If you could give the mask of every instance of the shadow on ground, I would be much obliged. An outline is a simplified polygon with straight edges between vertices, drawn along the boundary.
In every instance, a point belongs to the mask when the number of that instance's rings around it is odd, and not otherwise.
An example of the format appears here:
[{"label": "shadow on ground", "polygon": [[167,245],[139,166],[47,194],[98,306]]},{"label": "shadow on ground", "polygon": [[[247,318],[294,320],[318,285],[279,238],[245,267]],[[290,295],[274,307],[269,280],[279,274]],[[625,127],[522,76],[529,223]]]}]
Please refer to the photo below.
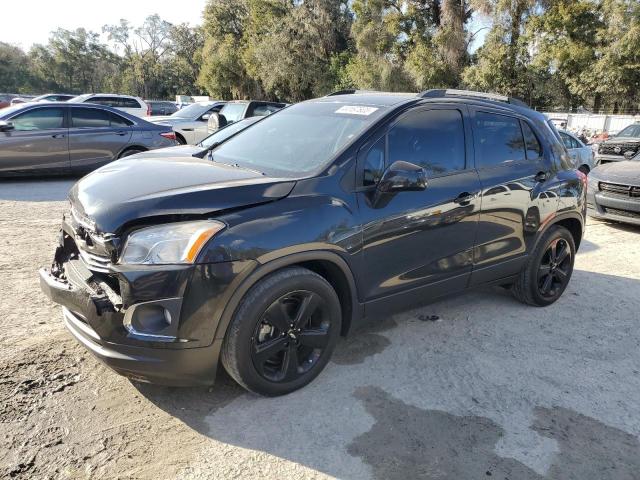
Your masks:
[{"label": "shadow on ground", "polygon": [[[211,389],[170,389],[140,384],[140,392],[154,404],[212,440],[279,457],[340,478],[407,479],[462,479],[493,478],[517,480],[541,479],[628,480],[640,478],[640,443],[630,432],[640,431],[636,398],[640,397],[636,328],[628,313],[640,307],[640,284],[638,280],[577,270],[567,291],[559,303],[541,310],[521,305],[502,289],[485,289],[448,299],[365,328],[339,344],[335,359],[311,385],[282,398],[260,398],[245,392],[221,371],[216,386]],[[590,299],[619,297],[616,305],[589,303],[590,315],[578,317],[574,314]],[[500,444],[516,431],[525,446],[506,450]],[[548,461],[539,460],[540,444],[546,445]],[[523,418],[523,425],[511,424]],[[528,461],[527,450],[534,452]]]},{"label": "shadow on ground", "polygon": [[80,177],[58,177],[54,178],[36,178],[14,179],[0,179],[0,200],[9,201],[32,202],[62,201],[66,200],[69,190],[77,181]]}]

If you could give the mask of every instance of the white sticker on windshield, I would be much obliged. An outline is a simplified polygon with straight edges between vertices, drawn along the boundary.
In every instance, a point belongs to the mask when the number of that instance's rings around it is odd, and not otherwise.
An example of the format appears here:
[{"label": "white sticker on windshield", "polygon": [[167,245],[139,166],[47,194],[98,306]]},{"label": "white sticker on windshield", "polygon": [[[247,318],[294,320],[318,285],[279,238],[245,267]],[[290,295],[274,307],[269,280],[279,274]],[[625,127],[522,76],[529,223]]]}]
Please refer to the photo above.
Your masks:
[{"label": "white sticker on windshield", "polygon": [[343,106],[334,112],[336,113],[347,114],[362,115],[367,116],[378,110],[378,107],[360,106]]}]

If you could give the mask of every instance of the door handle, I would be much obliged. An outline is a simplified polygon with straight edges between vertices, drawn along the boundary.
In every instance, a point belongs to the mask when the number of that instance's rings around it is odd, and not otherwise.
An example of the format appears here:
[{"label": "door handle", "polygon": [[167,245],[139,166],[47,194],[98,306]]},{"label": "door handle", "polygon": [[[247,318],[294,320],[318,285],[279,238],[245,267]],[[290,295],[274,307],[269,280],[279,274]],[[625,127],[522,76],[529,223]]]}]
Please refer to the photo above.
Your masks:
[{"label": "door handle", "polygon": [[534,180],[539,183],[541,183],[545,182],[548,178],[548,172],[540,171],[542,172],[539,172],[535,175]]},{"label": "door handle", "polygon": [[469,193],[470,192],[462,192],[452,201],[455,203],[464,206],[468,205],[470,202],[474,197],[474,195]]},{"label": "door handle", "polygon": [[190,132],[195,130],[194,129],[194,128],[184,128],[181,130],[186,131]]},{"label": "door handle", "polygon": [[119,131],[115,133],[117,134],[116,135],[120,136],[124,136],[128,133],[124,131]]},{"label": "door handle", "polygon": [[65,138],[66,136],[66,134],[54,134],[53,133],[52,138]]}]

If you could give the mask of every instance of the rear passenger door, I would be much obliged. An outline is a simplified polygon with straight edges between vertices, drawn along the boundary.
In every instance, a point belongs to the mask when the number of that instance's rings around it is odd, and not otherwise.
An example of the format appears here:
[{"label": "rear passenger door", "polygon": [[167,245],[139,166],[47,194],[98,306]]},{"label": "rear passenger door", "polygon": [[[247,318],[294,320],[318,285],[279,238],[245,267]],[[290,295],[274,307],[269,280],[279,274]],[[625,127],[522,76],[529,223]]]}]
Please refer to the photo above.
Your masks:
[{"label": "rear passenger door", "polygon": [[104,109],[93,107],[72,106],[70,110],[69,146],[71,169],[82,171],[93,169],[105,164],[115,159],[120,152],[128,145],[132,134],[132,122],[114,113]]},{"label": "rear passenger door", "polygon": [[475,162],[482,188],[481,207],[476,245],[474,249],[474,269],[472,284],[481,283],[514,274],[520,270],[529,246],[539,228],[556,210],[546,195],[541,196],[551,172],[551,165],[545,160],[540,143],[528,121],[491,109],[472,109]]},{"label": "rear passenger door", "polygon": [[[464,120],[466,109],[437,105],[410,110],[361,149],[357,159],[360,173],[358,200],[363,226],[363,271],[361,283],[362,292],[372,309],[379,312],[391,305],[384,299],[394,295],[404,303],[419,303],[442,294],[462,290],[467,286],[472,267],[472,254],[479,212],[479,180],[467,153],[471,151],[470,129]],[[376,186],[385,168],[400,160],[423,166],[427,175],[427,188],[423,191],[403,191],[376,199]]]}]

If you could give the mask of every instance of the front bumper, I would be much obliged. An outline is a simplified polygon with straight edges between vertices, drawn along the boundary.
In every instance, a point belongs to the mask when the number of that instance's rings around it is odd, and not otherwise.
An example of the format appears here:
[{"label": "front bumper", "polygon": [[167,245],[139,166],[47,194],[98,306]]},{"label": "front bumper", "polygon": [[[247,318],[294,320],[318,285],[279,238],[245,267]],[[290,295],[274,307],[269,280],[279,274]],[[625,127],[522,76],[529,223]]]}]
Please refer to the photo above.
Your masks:
[{"label": "front bumper", "polygon": [[631,224],[636,225],[640,225],[640,198],[627,198],[620,196],[608,195],[602,192],[590,190],[587,196],[588,215],[594,218]]},{"label": "front bumper", "polygon": [[79,342],[100,360],[119,374],[136,380],[175,386],[208,385],[214,383],[222,339],[215,339],[209,346],[189,348],[163,348],[113,343],[103,340],[92,326],[90,321],[110,322],[117,313],[98,312],[95,296],[89,290],[58,279],[45,269],[39,271],[41,288],[50,299],[63,306],[63,320],[66,327]]},{"label": "front bumper", "polygon": [[214,381],[224,333],[219,332],[217,327],[227,301],[245,271],[250,271],[255,262],[245,261],[190,265],[133,266],[111,265],[106,269],[97,270],[79,255],[72,238],[63,232],[52,269],[41,269],[39,273],[41,289],[54,302],[62,305],[64,324],[73,336],[93,354],[118,373],[137,380],[175,386],[198,385],[211,385]]}]

